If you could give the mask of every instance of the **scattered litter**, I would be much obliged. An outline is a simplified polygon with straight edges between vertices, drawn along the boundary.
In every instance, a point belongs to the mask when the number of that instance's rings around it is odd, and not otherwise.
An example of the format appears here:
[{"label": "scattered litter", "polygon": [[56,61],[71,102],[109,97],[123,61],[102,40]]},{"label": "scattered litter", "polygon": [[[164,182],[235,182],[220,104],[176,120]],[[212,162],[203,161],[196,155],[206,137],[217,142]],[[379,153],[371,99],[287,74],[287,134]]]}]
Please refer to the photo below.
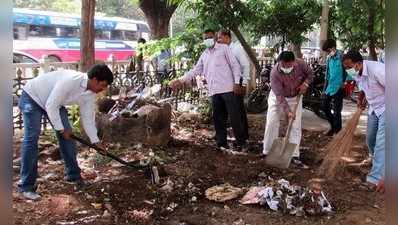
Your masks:
[{"label": "scattered litter", "polygon": [[58,225],[71,225],[85,223],[90,223],[94,222],[96,218],[102,217],[99,215],[92,215],[94,216],[90,216],[79,219],[75,221],[59,221],[55,223]]},{"label": "scattered litter", "polygon": [[173,202],[171,203],[170,204],[166,209],[171,212],[175,210],[174,209],[178,206],[178,204]]},{"label": "scattered litter", "polygon": [[101,209],[102,208],[102,204],[100,203],[91,203],[92,206],[96,209]]},{"label": "scattered litter", "polygon": [[168,193],[173,191],[174,183],[168,178],[166,182],[165,182],[160,189],[161,191],[168,192]]},{"label": "scattered litter", "polygon": [[240,188],[234,187],[229,184],[230,183],[226,183],[218,186],[214,186],[210,188],[208,188],[205,192],[206,197],[210,200],[212,200],[218,202],[224,202],[233,199],[237,198],[242,192],[242,189]]},{"label": "scattered litter", "polygon": [[321,215],[331,213],[333,213],[333,208],[323,192],[319,183],[312,183],[310,188],[303,188],[299,186],[291,185],[286,179],[281,179],[264,186],[251,187],[249,190],[240,201],[241,204],[255,204],[266,205],[271,209],[275,211],[280,211],[284,213],[298,216],[309,215]]},{"label": "scattered litter", "polygon": [[88,214],[88,211],[87,210],[83,210],[76,213],[78,215],[83,215]]},{"label": "scattered litter", "polygon": [[150,205],[154,205],[155,204],[154,201],[145,200],[144,203],[146,203]]},{"label": "scattered litter", "polygon": [[107,211],[109,210],[105,210],[102,216],[104,218],[110,218],[111,216],[111,214]]}]

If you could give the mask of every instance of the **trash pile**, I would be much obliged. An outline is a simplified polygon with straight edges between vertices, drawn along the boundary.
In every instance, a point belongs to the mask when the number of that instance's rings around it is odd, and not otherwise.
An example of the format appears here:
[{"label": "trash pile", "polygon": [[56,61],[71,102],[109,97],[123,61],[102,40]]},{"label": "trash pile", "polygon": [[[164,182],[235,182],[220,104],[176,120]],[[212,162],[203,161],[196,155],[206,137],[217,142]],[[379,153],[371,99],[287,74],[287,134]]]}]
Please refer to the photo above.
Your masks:
[{"label": "trash pile", "polygon": [[[321,189],[321,185],[319,181],[314,180],[310,181],[310,187],[302,187],[295,185],[291,185],[286,179],[281,179],[276,181],[269,177],[270,182],[264,186],[258,186],[250,187],[244,196],[239,201],[243,205],[254,204],[266,205],[271,209],[275,211],[279,211],[283,213],[298,216],[315,216],[326,215],[334,213],[333,207],[327,199],[325,194]],[[212,201],[223,202],[237,198],[243,193],[244,189],[232,186],[227,183],[220,185],[211,187],[206,190],[205,193],[206,198]]]},{"label": "trash pile", "polygon": [[116,100],[106,98],[99,101],[98,106],[99,112],[96,117],[97,126],[102,139],[134,146],[135,143],[141,143],[151,145],[165,145],[169,142],[171,132],[170,128],[171,120],[171,106],[168,102],[174,98],[161,99],[157,98],[161,88],[160,83],[150,87],[139,86],[131,90],[121,89]]},{"label": "trash pile", "polygon": [[159,106],[160,103],[170,99],[166,99],[159,101],[154,100],[156,99],[150,99],[151,96],[155,95],[160,92],[161,88],[161,84],[157,84],[151,87],[145,87],[142,85],[135,88],[129,91],[128,92],[125,88],[121,88],[118,99],[114,105],[106,113],[112,116],[110,116],[109,120],[112,121],[120,116],[127,117],[137,117],[144,114],[146,111],[139,108],[144,104],[149,104]]},{"label": "trash pile", "polygon": [[310,188],[305,188],[290,184],[286,179],[281,179],[277,181],[273,181],[265,186],[261,186],[251,187],[245,195],[240,201],[241,204],[255,204],[266,205],[271,209],[275,211],[280,211],[283,213],[297,216],[312,215],[310,216],[330,214],[333,213],[333,208],[327,199],[325,194],[321,189],[320,183],[313,182]]}]

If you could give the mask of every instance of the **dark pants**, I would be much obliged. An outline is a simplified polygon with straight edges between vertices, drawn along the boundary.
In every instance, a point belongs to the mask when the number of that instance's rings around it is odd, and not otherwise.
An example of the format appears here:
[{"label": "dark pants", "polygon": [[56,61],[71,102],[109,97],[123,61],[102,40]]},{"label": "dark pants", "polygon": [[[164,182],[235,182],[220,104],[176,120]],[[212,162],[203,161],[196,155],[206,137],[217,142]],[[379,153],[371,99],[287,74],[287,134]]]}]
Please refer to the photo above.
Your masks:
[{"label": "dark pants", "polygon": [[218,146],[227,146],[227,125],[228,117],[229,115],[231,125],[235,136],[237,145],[242,145],[246,143],[245,136],[244,132],[242,128],[241,115],[241,111],[238,103],[238,99],[232,91],[227,93],[217,94],[211,97],[212,101],[213,113],[213,119],[216,132],[216,141]]},{"label": "dark pants", "polygon": [[243,136],[244,140],[248,140],[249,139],[248,128],[248,123],[247,114],[244,102],[244,95],[240,96],[236,96],[238,105],[239,105],[241,117],[241,120],[243,132]]},{"label": "dark pants", "polygon": [[[344,95],[343,93],[343,89],[339,89],[339,90],[336,94],[332,95],[326,95],[324,100],[323,103],[323,109],[328,120],[334,133],[335,133],[339,132],[342,128],[342,118],[341,113],[343,106],[343,99]],[[333,114],[331,111],[333,108]]]}]

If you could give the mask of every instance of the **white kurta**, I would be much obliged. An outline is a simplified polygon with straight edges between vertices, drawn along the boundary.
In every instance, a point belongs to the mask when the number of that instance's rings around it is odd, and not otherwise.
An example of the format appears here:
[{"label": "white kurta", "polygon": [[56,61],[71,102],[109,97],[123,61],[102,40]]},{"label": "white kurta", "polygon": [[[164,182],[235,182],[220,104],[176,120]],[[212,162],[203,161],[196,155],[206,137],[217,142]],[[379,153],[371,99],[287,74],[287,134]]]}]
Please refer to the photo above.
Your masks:
[{"label": "white kurta", "polygon": [[[267,155],[271,148],[274,141],[279,135],[280,118],[284,113],[280,108],[277,103],[276,96],[271,89],[268,99],[268,108],[266,118],[266,123],[263,144],[263,154]],[[296,112],[296,117],[293,122],[289,138],[289,142],[292,143],[297,144],[296,148],[294,152],[293,157],[298,157],[300,153],[299,150],[299,146],[301,141],[302,131],[302,98],[301,96]],[[286,98],[289,106],[292,111],[297,101],[297,96],[292,98]]]}]

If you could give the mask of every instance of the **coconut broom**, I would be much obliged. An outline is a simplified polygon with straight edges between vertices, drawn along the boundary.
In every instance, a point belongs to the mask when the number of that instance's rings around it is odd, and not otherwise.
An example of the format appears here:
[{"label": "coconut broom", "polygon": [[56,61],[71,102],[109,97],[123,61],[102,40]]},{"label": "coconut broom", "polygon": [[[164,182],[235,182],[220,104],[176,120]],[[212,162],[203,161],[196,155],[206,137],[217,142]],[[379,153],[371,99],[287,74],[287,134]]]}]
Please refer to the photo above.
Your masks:
[{"label": "coconut broom", "polygon": [[323,176],[328,178],[332,178],[336,175],[337,167],[340,163],[342,157],[346,155],[350,151],[355,131],[359,121],[359,119],[363,110],[359,108],[347,123],[345,127],[337,133],[337,134],[326,147],[326,155],[321,165],[318,170],[318,175]]}]

